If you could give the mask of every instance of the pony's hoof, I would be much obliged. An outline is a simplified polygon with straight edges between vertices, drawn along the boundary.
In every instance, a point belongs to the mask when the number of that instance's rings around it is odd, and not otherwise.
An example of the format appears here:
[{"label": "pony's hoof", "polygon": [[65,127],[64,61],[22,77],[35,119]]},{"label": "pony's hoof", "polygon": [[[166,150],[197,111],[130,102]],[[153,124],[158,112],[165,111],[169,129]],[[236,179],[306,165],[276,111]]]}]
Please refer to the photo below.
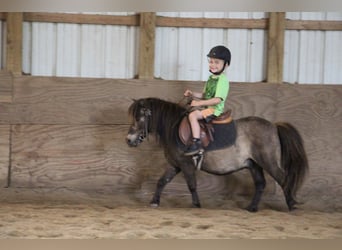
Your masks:
[{"label": "pony's hoof", "polygon": [[296,206],[293,206],[289,208],[289,210],[290,212],[295,211],[298,209]]},{"label": "pony's hoof", "polygon": [[153,208],[158,208],[159,206],[159,204],[157,203],[150,203],[150,207]]},{"label": "pony's hoof", "polygon": [[192,204],[192,207],[195,208],[201,208],[201,205],[199,204]]},{"label": "pony's hoof", "polygon": [[259,210],[255,207],[253,206],[249,206],[245,209],[249,212],[250,212],[254,213],[258,211]]}]

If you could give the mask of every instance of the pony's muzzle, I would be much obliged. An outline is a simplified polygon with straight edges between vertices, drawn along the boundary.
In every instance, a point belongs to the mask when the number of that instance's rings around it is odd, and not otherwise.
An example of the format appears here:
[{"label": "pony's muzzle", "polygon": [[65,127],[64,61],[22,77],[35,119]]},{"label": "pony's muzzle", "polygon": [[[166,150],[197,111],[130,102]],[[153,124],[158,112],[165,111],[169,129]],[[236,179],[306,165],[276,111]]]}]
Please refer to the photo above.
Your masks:
[{"label": "pony's muzzle", "polygon": [[144,137],[142,136],[136,137],[138,136],[134,135],[128,134],[130,135],[127,135],[126,139],[126,143],[131,147],[136,147],[143,141]]},{"label": "pony's muzzle", "polygon": [[126,138],[126,143],[129,144],[127,145],[131,147],[135,147],[139,144],[135,141],[130,139],[131,138]]}]

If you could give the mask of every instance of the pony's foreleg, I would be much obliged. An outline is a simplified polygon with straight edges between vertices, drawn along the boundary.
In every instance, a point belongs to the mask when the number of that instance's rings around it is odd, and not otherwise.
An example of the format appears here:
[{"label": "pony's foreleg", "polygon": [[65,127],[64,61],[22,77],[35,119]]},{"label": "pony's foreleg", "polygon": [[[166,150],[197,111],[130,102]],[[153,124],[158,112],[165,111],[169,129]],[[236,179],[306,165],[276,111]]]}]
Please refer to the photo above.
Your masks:
[{"label": "pony's foreleg", "polygon": [[251,202],[247,208],[246,209],[250,212],[257,212],[258,210],[258,205],[259,203],[265,187],[266,185],[265,177],[264,176],[263,169],[255,163],[253,163],[253,164],[249,169],[253,178],[255,186],[255,193]]},{"label": "pony's foreleg", "polygon": [[192,205],[197,208],[200,208],[201,206],[198,195],[197,190],[197,182],[195,172],[195,168],[188,166],[188,168],[184,169],[183,167],[183,170],[184,176],[188,186],[190,192],[192,196]]},{"label": "pony's foreleg", "polygon": [[178,168],[170,167],[166,169],[164,173],[158,181],[156,189],[153,197],[150,203],[151,206],[154,207],[158,207],[160,203],[160,197],[162,192],[164,188],[180,171],[180,169]]}]

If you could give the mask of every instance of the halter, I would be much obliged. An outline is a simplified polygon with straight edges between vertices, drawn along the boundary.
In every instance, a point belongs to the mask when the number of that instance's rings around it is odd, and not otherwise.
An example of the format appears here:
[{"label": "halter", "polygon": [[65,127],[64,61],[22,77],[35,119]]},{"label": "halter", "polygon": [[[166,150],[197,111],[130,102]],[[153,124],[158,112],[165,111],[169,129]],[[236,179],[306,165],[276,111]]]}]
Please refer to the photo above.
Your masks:
[{"label": "halter", "polygon": [[143,138],[141,138],[142,140],[146,138],[147,138],[148,141],[149,128],[148,130],[149,126],[149,118],[152,114],[151,110],[147,108],[143,108],[144,118],[144,125],[143,132],[141,136]]}]

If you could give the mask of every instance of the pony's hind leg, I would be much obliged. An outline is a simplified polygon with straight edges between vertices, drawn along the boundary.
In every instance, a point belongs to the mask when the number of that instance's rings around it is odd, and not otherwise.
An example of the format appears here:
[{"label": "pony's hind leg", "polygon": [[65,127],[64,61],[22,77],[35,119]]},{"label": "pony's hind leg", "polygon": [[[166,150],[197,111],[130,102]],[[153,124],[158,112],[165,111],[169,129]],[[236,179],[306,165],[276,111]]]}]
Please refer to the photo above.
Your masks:
[{"label": "pony's hind leg", "polygon": [[180,171],[180,168],[170,167],[166,169],[164,173],[158,181],[156,189],[153,197],[150,203],[151,206],[154,207],[158,207],[160,203],[160,197],[162,192],[164,188]]},{"label": "pony's hind leg", "polygon": [[254,162],[253,161],[250,168],[249,166],[249,169],[253,178],[255,186],[255,192],[252,200],[248,207],[246,209],[250,212],[257,212],[258,210],[258,205],[259,203],[265,187],[266,185],[265,177],[264,176],[263,169],[258,165]]},{"label": "pony's hind leg", "polygon": [[298,208],[295,206],[299,203],[294,199],[292,194],[291,191],[288,191],[283,188],[286,201],[289,211],[292,211]]}]

